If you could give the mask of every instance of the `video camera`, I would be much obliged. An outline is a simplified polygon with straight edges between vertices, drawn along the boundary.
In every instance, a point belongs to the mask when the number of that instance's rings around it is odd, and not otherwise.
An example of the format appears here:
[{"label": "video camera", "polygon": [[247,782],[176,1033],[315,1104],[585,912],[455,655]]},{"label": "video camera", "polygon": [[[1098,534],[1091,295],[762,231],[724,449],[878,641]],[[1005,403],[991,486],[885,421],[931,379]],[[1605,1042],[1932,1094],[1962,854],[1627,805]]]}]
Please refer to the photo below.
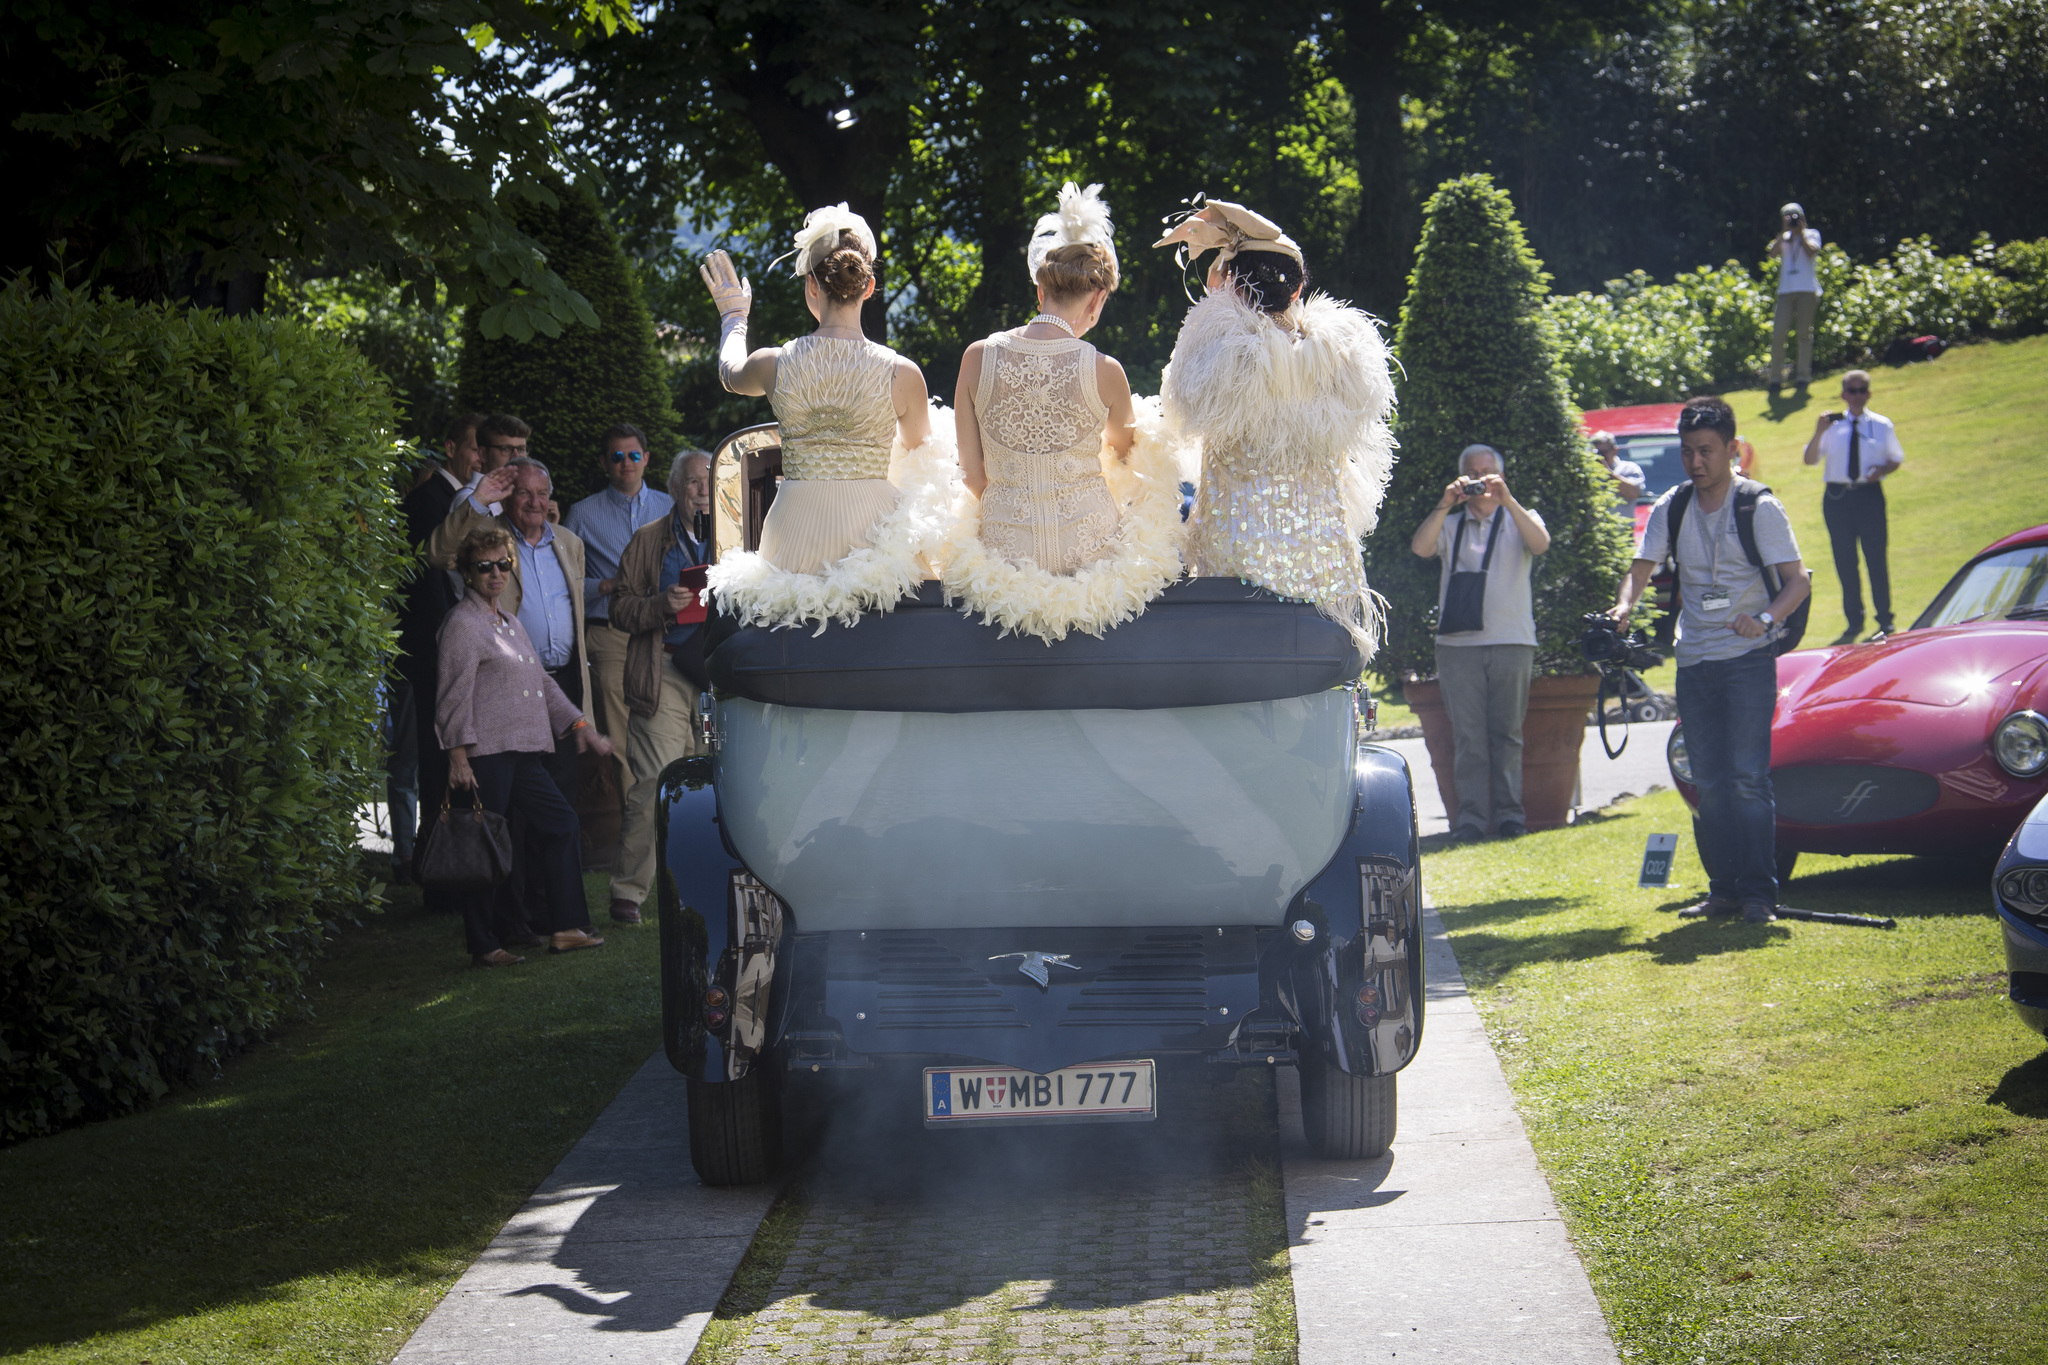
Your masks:
[{"label": "video camera", "polygon": [[1614,670],[1640,671],[1654,667],[1663,662],[1663,655],[1654,649],[1643,634],[1637,631],[1624,632],[1616,621],[1604,613],[1587,613],[1583,618],[1585,627],[1579,645],[1585,658],[1605,673]]}]

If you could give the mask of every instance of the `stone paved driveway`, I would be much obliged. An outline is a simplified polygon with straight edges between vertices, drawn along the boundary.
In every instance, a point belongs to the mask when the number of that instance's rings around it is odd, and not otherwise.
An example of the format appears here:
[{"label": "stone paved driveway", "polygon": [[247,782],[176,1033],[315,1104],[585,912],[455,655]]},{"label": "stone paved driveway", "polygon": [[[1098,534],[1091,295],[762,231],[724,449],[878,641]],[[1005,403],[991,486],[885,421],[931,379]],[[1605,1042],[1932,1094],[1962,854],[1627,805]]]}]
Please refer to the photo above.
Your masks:
[{"label": "stone paved driveway", "polygon": [[1162,1088],[1162,1117],[1156,1124],[929,1133],[852,1123],[830,1129],[790,1195],[805,1205],[799,1229],[771,1282],[768,1264],[750,1267],[765,1290],[709,1333],[696,1361],[756,1365],[807,1362],[981,1361],[1017,1365],[1085,1360],[1154,1363],[1292,1361],[1294,1335],[1280,1195],[1272,1164],[1271,1077],[1261,1072],[1212,1089],[1207,1076]]}]

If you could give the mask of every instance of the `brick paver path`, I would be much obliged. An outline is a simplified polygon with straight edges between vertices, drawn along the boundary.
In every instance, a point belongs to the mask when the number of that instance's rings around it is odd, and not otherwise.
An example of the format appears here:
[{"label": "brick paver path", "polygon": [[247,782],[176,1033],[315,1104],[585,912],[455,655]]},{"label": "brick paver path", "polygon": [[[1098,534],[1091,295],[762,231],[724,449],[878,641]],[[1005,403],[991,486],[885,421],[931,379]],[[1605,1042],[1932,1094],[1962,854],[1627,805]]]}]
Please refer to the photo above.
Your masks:
[{"label": "brick paver path", "polygon": [[[774,1288],[730,1359],[742,1364],[974,1361],[1003,1365],[1065,1365],[1069,1362],[1253,1362],[1262,1279],[1273,1295],[1271,1251],[1280,1232],[1277,1192],[1253,1179],[1253,1162],[1270,1154],[1270,1128],[1243,1122],[1243,1089],[1214,1096],[1201,1088],[1161,1100],[1178,1111],[1153,1124],[923,1135],[870,1149],[854,1135],[829,1136],[822,1154],[801,1177],[810,1208]],[[1292,1359],[1290,1340],[1276,1358]]]}]

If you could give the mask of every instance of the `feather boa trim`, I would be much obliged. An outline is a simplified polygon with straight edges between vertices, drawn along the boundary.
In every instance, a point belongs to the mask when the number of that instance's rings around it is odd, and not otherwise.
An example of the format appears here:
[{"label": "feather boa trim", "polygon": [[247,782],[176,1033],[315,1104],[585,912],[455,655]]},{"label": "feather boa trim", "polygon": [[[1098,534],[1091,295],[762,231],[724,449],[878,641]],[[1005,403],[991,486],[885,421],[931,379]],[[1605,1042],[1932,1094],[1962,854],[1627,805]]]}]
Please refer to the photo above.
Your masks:
[{"label": "feather boa trim", "polygon": [[1106,445],[1101,453],[1104,474],[1122,517],[1117,539],[1107,556],[1068,575],[1053,574],[1034,565],[1014,563],[988,551],[979,537],[979,502],[962,487],[956,497],[954,519],[944,541],[942,581],[949,601],[958,600],[1004,632],[1034,635],[1049,644],[1076,630],[1093,636],[1135,617],[1181,574],[1183,529],[1180,517],[1179,468],[1172,443],[1165,438],[1157,399],[1136,398],[1137,431],[1128,462],[1117,460]]},{"label": "feather boa trim", "polygon": [[1389,425],[1395,398],[1388,347],[1374,318],[1320,293],[1298,303],[1289,315],[1297,331],[1268,318],[1227,289],[1210,293],[1189,311],[1161,384],[1161,403],[1184,459],[1218,459],[1240,477],[1262,472],[1339,485],[1349,530],[1358,537],[1375,530],[1379,506],[1392,471],[1395,444]]},{"label": "feather boa trim", "polygon": [[952,411],[933,402],[931,436],[914,449],[905,450],[899,438],[891,458],[891,480],[902,494],[895,508],[874,525],[869,546],[859,548],[818,574],[793,573],[777,567],[755,551],[730,551],[708,570],[707,579],[721,613],[737,618],[742,625],[781,628],[815,624],[820,635],[830,621],[851,627],[866,611],[890,611],[930,576],[929,562],[944,540],[960,481]]}]

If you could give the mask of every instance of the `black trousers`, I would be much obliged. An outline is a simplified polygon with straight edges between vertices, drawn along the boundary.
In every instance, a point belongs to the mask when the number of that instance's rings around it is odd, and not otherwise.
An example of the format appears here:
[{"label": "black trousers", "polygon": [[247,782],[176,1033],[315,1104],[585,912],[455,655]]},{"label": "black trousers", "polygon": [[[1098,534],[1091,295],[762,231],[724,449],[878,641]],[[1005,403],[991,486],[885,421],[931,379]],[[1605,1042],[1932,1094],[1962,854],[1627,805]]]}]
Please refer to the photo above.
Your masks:
[{"label": "black trousers", "polygon": [[1887,560],[1888,526],[1885,497],[1880,483],[1866,482],[1847,485],[1829,485],[1824,492],[1823,510],[1849,629],[1861,630],[1865,617],[1858,567],[1858,548],[1860,544],[1870,583],[1872,603],[1878,627],[1889,632],[1894,625]]},{"label": "black trousers", "polygon": [[[525,908],[530,926],[542,934],[590,926],[591,920],[584,894],[580,857],[580,825],[575,811],[547,771],[548,755],[537,753],[502,753],[470,759],[484,807],[512,819],[515,829],[515,869],[521,859],[531,862],[543,895]],[[462,893],[467,948],[473,956],[486,954],[500,947],[496,932],[498,895],[494,888]]]}]

